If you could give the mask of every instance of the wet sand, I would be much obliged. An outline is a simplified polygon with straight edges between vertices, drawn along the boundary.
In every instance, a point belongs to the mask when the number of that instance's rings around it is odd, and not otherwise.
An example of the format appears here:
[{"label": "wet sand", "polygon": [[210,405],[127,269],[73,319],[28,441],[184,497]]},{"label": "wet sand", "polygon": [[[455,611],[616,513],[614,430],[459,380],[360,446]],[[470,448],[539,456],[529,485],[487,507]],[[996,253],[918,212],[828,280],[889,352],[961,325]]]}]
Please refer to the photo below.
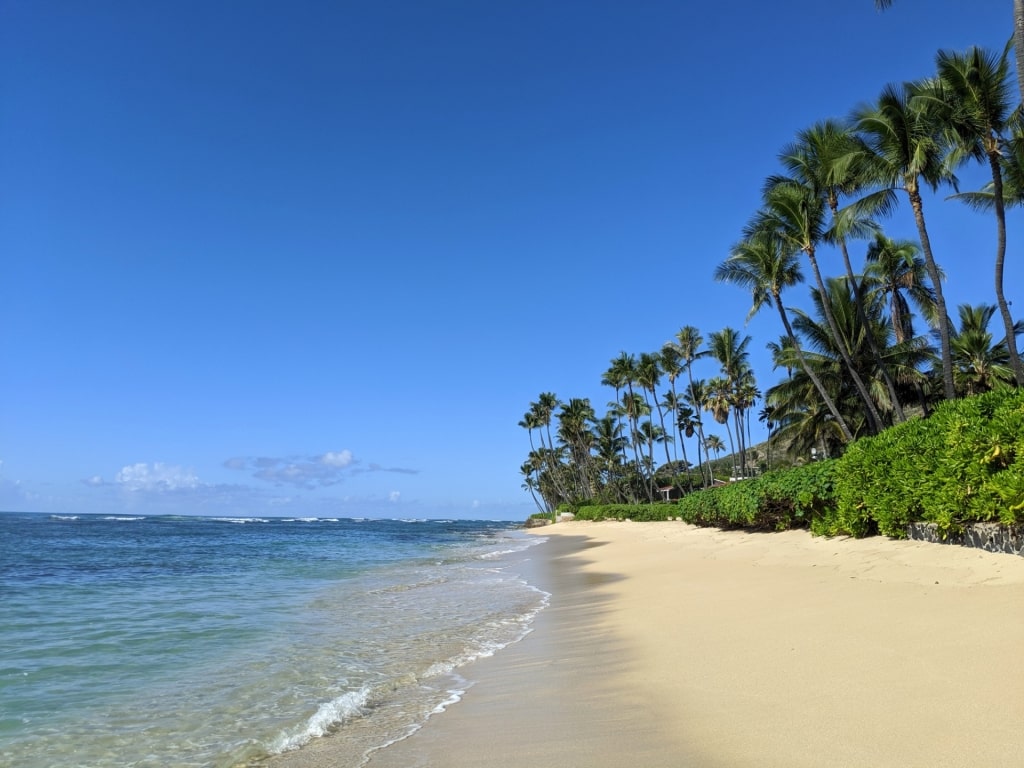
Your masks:
[{"label": "wet sand", "polygon": [[1019,768],[1024,761],[1024,558],[919,542],[814,538],[804,532],[757,534],[700,529],[680,523],[562,523],[537,532],[550,540],[534,550],[530,579],[553,595],[526,639],[463,670],[476,684],[456,703],[409,738],[371,755],[369,768],[567,768],[733,768],[912,767],[977,766]]}]

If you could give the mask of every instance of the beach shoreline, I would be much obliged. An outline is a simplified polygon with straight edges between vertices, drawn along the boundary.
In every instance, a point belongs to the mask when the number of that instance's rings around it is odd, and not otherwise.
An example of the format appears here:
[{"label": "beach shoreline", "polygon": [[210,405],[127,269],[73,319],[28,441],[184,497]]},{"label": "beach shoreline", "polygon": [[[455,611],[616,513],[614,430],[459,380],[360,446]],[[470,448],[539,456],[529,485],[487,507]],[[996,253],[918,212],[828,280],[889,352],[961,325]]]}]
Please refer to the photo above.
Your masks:
[{"label": "beach shoreline", "polygon": [[[462,671],[476,683],[455,703],[408,738],[370,755],[369,768],[562,767],[612,768],[626,765],[719,767],[924,766],[1020,766],[1024,748],[1024,572],[1024,558],[912,541],[815,538],[802,531],[761,534],[698,528],[682,523],[572,522],[532,531],[548,540],[533,553],[536,584],[553,595],[527,638]],[[320,759],[308,752],[304,765],[329,765],[330,739],[323,740]]]}]

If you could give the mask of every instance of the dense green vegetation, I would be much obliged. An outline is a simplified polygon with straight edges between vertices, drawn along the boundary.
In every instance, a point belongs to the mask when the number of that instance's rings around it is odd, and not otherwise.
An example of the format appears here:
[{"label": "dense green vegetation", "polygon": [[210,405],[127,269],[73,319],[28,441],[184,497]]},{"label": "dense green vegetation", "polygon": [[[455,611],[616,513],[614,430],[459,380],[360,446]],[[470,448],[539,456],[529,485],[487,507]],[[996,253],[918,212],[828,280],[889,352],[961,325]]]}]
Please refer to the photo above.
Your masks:
[{"label": "dense green vegetation", "polygon": [[[542,393],[519,422],[529,435],[531,450],[521,468],[524,484],[543,513],[567,504],[584,515],[651,519],[673,515],[654,503],[666,496],[681,500],[675,515],[701,523],[771,529],[808,524],[821,533],[900,533],[909,519],[932,520],[947,532],[972,519],[1018,520],[1021,488],[1009,427],[989,425],[984,398],[954,405],[960,398],[1024,387],[1024,371],[1016,345],[1024,324],[1013,319],[1003,289],[1008,207],[1024,205],[1024,125],[1010,70],[1010,48],[998,54],[973,47],[964,53],[939,51],[934,74],[919,81],[885,86],[878,97],[842,119],[826,119],[800,132],[779,154],[780,172],[765,181],[761,204],[713,275],[750,293],[752,314],[767,308],[778,314],[782,336],[766,342],[784,379],[762,392],[748,360],[751,338],[730,327],[708,333],[688,324],[655,351],[618,354],[600,378],[614,394],[602,416],[588,399]],[[955,191],[947,205],[967,204],[992,218],[994,303],[960,303],[951,318],[938,245],[929,239],[923,192]],[[901,200],[907,202],[919,239],[903,241],[887,238],[880,221],[896,213]],[[989,181],[973,192],[959,192],[955,172],[967,164],[980,165]],[[822,274],[818,255],[837,251],[846,270],[837,276]],[[804,308],[797,305],[793,289],[803,282],[805,267],[814,280]],[[754,416],[768,427],[768,443],[753,448],[750,429]],[[770,470],[810,461],[809,465],[782,474]],[[720,489],[717,483],[758,476]],[[943,453],[941,440],[959,441]],[[714,462],[724,452],[727,466]]]},{"label": "dense green vegetation", "polygon": [[684,520],[699,525],[757,530],[779,530],[808,527],[817,534],[863,536],[878,532],[898,539],[906,536],[909,522],[934,522],[944,536],[961,532],[967,523],[995,521],[1007,525],[1024,524],[1024,389],[1006,389],[940,405],[929,419],[912,419],[877,436],[856,441],[842,457],[768,473],[757,478],[692,493],[676,502],[640,505],[588,505],[575,510],[578,519]]}]

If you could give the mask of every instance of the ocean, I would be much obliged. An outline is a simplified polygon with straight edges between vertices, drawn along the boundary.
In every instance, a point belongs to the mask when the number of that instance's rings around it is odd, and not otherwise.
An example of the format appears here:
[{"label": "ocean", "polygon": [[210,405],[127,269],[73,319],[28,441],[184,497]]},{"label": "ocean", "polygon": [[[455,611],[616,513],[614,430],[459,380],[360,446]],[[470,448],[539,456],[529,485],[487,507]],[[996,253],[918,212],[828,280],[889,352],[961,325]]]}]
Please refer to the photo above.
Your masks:
[{"label": "ocean", "polygon": [[457,700],[473,682],[462,677],[463,666],[522,638],[549,597],[521,576],[536,539],[509,523],[483,521],[79,515],[0,513],[0,765],[15,768],[137,768],[266,766],[277,756],[327,736],[337,748],[338,768],[356,768],[375,750],[411,734],[429,717]]}]

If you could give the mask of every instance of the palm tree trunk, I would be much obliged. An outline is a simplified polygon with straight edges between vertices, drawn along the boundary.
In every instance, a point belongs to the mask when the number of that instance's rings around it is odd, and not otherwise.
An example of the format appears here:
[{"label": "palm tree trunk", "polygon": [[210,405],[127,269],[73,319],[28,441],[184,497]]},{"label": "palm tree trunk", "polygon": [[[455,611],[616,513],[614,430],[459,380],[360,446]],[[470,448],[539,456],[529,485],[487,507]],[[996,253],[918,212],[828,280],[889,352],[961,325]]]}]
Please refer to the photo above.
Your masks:
[{"label": "palm tree trunk", "polygon": [[881,419],[873,400],[855,366],[846,343],[836,321],[832,310],[830,298],[825,287],[817,262],[814,248],[811,246],[803,249],[812,266],[821,299],[822,306],[836,345],[858,393],[865,407],[870,430],[873,434],[877,434],[881,429]]},{"label": "palm tree trunk", "polygon": [[955,398],[949,330],[949,319],[941,284],[941,278],[933,256],[923,214],[923,203],[915,180],[906,189],[911,202],[928,273],[935,291],[938,318],[944,394],[947,401]]},{"label": "palm tree trunk", "polygon": [[1021,101],[1024,102],[1024,0],[1014,0],[1014,24],[1013,43],[1015,51],[1017,79],[1021,97]]},{"label": "palm tree trunk", "polygon": [[[651,391],[654,402],[658,412],[660,424],[662,429],[663,435],[669,435],[665,429],[664,414],[657,396],[655,389],[652,386]],[[672,460],[669,451],[668,443],[664,442],[664,447],[666,459],[666,464],[670,464]]]},{"label": "palm tree trunk", "polygon": [[1002,174],[999,162],[998,150],[988,152],[992,176],[995,208],[997,223],[997,252],[995,268],[995,287],[997,302],[1006,330],[1006,343],[1011,367],[1018,387],[1024,387],[1024,372],[1018,352],[1013,320],[1004,293],[1003,280],[1006,245],[1005,207],[1003,197],[1003,189]]},{"label": "palm tree trunk", "polygon": [[[705,443],[705,438],[702,425],[701,411],[701,407],[699,403],[693,403],[696,412],[697,422],[697,429],[699,442],[698,447],[698,463],[701,467],[702,483],[703,487],[707,488],[710,482],[708,478],[711,472],[710,467],[710,458]],[[691,394],[693,390],[693,382],[691,365],[692,361],[687,361],[687,371]],[[705,465],[701,464],[700,455],[701,446],[704,446],[705,460],[708,472],[706,476],[704,469]]]},{"label": "palm tree trunk", "polygon": [[811,380],[829,411],[835,420],[847,442],[852,442],[854,437],[847,424],[838,410],[833,400],[818,377],[807,363],[803,355],[802,349],[792,329],[786,312],[781,300],[781,295],[776,293],[773,297],[788,336],[802,368]]}]

